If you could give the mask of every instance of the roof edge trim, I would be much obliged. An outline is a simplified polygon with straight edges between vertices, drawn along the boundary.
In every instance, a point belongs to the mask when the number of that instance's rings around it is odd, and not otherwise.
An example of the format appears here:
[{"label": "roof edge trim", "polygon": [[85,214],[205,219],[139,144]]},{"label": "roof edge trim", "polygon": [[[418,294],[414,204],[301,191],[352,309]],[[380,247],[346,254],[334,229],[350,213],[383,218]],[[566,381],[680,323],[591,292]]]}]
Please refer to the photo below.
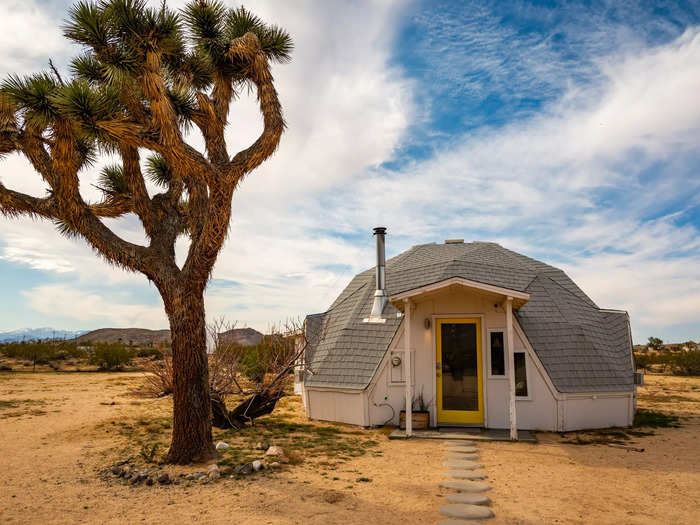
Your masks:
[{"label": "roof edge trim", "polygon": [[463,286],[508,296],[526,301],[529,301],[530,297],[529,293],[482,283],[470,280],[460,277],[453,277],[448,279],[389,296],[390,302],[400,301],[421,294],[426,293],[457,284]]}]

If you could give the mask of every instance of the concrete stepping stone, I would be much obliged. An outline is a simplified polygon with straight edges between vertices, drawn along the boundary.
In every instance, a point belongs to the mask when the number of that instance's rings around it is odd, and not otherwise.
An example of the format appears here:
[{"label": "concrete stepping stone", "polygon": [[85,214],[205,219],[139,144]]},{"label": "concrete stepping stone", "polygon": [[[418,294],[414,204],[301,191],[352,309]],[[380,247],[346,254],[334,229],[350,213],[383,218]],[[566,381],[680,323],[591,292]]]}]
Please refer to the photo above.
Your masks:
[{"label": "concrete stepping stone", "polygon": [[451,446],[449,447],[445,447],[445,451],[447,452],[462,453],[476,453],[478,448],[474,447],[465,447]]},{"label": "concrete stepping stone", "polygon": [[477,481],[468,480],[458,481],[452,480],[447,481],[443,481],[440,486],[443,488],[454,490],[461,492],[483,492],[487,491],[491,489],[491,487],[485,483]]},{"label": "concrete stepping stone", "polygon": [[448,520],[442,521],[437,524],[440,525],[480,525],[480,522],[472,521],[473,520],[454,519],[450,519]]},{"label": "concrete stepping stone", "polygon": [[483,468],[483,465],[472,461],[465,461],[452,460],[443,463],[443,466],[456,469],[471,470]]},{"label": "concrete stepping stone", "polygon": [[439,512],[446,516],[454,518],[481,519],[490,518],[494,516],[493,512],[488,508],[480,505],[462,504],[449,504],[440,507]]},{"label": "concrete stepping stone", "polygon": [[447,501],[451,503],[459,504],[480,505],[490,505],[491,501],[489,497],[483,494],[473,493],[459,493],[455,494],[450,494],[446,496]]},{"label": "concrete stepping stone", "polygon": [[472,447],[476,446],[476,443],[472,441],[464,440],[448,440],[443,443],[447,446],[463,446]]},{"label": "concrete stepping stone", "polygon": [[478,456],[473,454],[468,454],[450,453],[452,454],[447,454],[445,457],[450,460],[467,460],[471,461],[479,459],[478,458]]},{"label": "concrete stepping stone", "polygon": [[487,475],[482,473],[478,473],[468,470],[450,470],[446,472],[446,475],[452,478],[458,479],[475,480],[480,480],[487,479]]}]

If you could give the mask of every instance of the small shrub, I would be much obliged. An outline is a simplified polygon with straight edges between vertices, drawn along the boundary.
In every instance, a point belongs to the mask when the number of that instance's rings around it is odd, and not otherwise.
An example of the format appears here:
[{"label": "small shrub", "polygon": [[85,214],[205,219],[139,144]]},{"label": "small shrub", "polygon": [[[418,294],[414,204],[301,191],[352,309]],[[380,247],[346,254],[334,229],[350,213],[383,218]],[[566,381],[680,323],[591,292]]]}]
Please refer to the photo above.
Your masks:
[{"label": "small shrub", "polygon": [[103,370],[117,370],[121,369],[128,364],[133,356],[132,351],[127,347],[118,343],[98,343],[93,346],[89,360],[90,364],[98,366]]},{"label": "small shrub", "polygon": [[700,376],[700,350],[692,350],[688,351],[683,351],[676,353],[674,353],[670,361],[670,366],[674,375],[691,376]]},{"label": "small shrub", "polygon": [[153,346],[149,347],[146,346],[142,347],[138,347],[136,350],[136,357],[147,358],[153,357],[160,358],[161,356],[161,350],[157,347]]}]

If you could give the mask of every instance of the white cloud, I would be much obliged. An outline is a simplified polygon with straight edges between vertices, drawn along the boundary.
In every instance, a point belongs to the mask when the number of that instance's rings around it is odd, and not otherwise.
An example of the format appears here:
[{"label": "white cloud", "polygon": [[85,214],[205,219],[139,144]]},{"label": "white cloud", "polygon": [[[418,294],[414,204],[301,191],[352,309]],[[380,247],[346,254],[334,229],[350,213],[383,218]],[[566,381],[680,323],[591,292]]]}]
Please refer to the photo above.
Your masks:
[{"label": "white cloud", "polygon": [[2,13],[0,20],[0,69],[0,76],[5,76],[12,73],[27,73],[48,67],[48,58],[66,53],[70,45],[62,36],[59,21],[52,17],[44,5],[40,6],[35,0],[3,0]]},{"label": "white cloud", "polygon": [[71,321],[77,321],[83,326],[89,325],[94,326],[100,322],[103,326],[120,327],[133,327],[160,328],[168,326],[163,308],[159,306],[150,306],[139,304],[132,304],[120,301],[122,294],[112,291],[106,294],[103,289],[91,292],[61,284],[38,286],[22,292],[29,306],[34,309],[37,313],[55,318]]}]

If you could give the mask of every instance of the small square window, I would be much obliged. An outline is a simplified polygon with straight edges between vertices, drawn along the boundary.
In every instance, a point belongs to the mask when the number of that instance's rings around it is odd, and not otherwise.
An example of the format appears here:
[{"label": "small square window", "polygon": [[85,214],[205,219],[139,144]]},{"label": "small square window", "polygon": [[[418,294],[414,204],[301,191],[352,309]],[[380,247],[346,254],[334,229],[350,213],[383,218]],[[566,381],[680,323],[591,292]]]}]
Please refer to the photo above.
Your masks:
[{"label": "small square window", "polygon": [[505,365],[504,342],[504,333],[499,331],[490,332],[490,345],[491,367],[491,376],[505,376]]},{"label": "small square window", "polygon": [[514,364],[515,386],[515,393],[517,397],[527,397],[528,395],[527,375],[525,353],[523,352],[516,352],[514,355]]}]

